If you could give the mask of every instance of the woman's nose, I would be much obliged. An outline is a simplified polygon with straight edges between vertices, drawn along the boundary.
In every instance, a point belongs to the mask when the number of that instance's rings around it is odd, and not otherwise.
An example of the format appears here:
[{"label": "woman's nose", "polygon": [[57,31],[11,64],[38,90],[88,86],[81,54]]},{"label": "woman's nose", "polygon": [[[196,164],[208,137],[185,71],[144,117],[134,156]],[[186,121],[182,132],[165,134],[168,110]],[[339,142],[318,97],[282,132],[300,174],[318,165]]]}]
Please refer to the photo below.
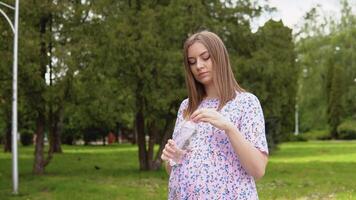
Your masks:
[{"label": "woman's nose", "polygon": [[200,69],[204,67],[204,64],[202,60],[200,59],[198,59],[197,62],[197,68]]}]

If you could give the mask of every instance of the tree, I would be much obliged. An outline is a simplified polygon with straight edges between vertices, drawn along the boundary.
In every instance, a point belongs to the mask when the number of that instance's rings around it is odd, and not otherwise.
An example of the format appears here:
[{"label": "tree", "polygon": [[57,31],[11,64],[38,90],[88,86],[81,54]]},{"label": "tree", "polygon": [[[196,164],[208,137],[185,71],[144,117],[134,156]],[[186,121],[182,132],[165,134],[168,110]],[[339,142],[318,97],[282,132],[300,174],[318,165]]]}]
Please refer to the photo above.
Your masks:
[{"label": "tree", "polygon": [[[54,152],[60,151],[60,142],[58,133],[59,125],[61,118],[63,99],[67,93],[66,87],[61,90],[60,84],[65,86],[66,81],[62,84],[62,77],[59,75],[65,71],[65,66],[60,62],[54,63],[54,59],[61,60],[60,54],[54,54],[57,47],[60,41],[55,39],[59,36],[59,32],[61,25],[58,18],[62,19],[65,11],[61,12],[61,5],[55,1],[44,2],[26,2],[22,4],[24,8],[21,14],[20,19],[23,29],[22,36],[20,58],[20,66],[26,66],[20,69],[19,85],[24,96],[23,106],[29,117],[23,117],[21,118],[30,122],[24,122],[26,129],[34,129],[36,134],[35,155],[33,170],[34,174],[43,174],[45,168],[49,163]],[[47,129],[49,133],[48,136],[50,145],[47,157],[44,154],[44,140]],[[47,83],[46,76],[49,72],[49,83]],[[32,124],[31,119],[35,119]]]},{"label": "tree", "polygon": [[330,125],[332,138],[336,139],[338,138],[337,129],[338,125],[342,122],[341,121],[343,114],[342,100],[344,91],[343,92],[342,68],[337,64],[332,64],[329,68],[328,75],[329,75],[327,80],[328,86],[327,85],[328,95],[328,124]]},{"label": "tree", "polygon": [[11,103],[12,95],[11,89],[12,85],[12,62],[13,58],[12,49],[13,39],[12,41],[13,35],[12,30],[5,20],[1,19],[0,24],[0,40],[2,41],[0,45],[0,61],[1,59],[0,66],[0,110],[1,116],[0,118],[2,122],[0,128],[1,135],[3,139],[4,145],[4,152],[11,152],[11,109],[12,101]]},{"label": "tree", "polygon": [[293,131],[294,125],[294,114],[296,94],[297,84],[297,75],[298,69],[295,64],[295,60],[296,56],[294,50],[294,46],[291,29],[283,25],[281,21],[278,22],[270,20],[255,33],[256,40],[254,50],[249,57],[242,57],[238,70],[238,74],[243,86],[250,90],[258,96],[264,110],[266,125],[266,130],[270,148],[273,148],[289,134]]},{"label": "tree", "polygon": [[[133,101],[131,105],[135,118],[135,130],[137,134],[137,141],[139,148],[139,154],[140,170],[146,170],[157,169],[161,162],[159,156],[167,140],[170,136],[177,110],[184,93],[184,83],[182,59],[181,52],[182,44],[188,33],[192,33],[200,29],[207,28],[218,33],[224,40],[226,44],[235,44],[246,39],[244,33],[250,33],[248,20],[244,15],[253,17],[256,13],[252,4],[239,0],[236,5],[227,5],[219,1],[202,2],[194,1],[174,1],[154,2],[131,1],[127,4],[121,4],[122,7],[113,5],[109,7],[119,9],[119,14],[106,15],[114,32],[108,38],[120,37],[120,41],[110,40],[114,49],[107,54],[107,59],[114,53],[113,59],[118,63],[117,75],[132,95]],[[234,52],[249,52],[249,48],[239,45],[230,48]],[[153,147],[156,142],[162,144],[154,157]],[[163,141],[157,141],[159,137]],[[233,33],[242,33],[237,35]]]},{"label": "tree", "polygon": [[[307,131],[311,129],[325,129],[330,128],[330,133],[333,138],[337,138],[336,127],[344,120],[353,116],[355,112],[354,91],[355,64],[353,64],[355,60],[353,56],[355,40],[352,36],[355,32],[354,24],[355,22],[355,16],[350,11],[350,7],[346,1],[339,1],[342,5],[341,16],[341,20],[337,21],[332,17],[324,19],[323,23],[319,25],[318,15],[319,9],[315,8],[308,12],[306,16],[304,26],[296,42],[298,57],[298,63],[301,68],[301,75],[299,81],[302,86],[298,94],[301,110],[301,123],[302,131]],[[315,87],[307,87],[312,84]]]}]

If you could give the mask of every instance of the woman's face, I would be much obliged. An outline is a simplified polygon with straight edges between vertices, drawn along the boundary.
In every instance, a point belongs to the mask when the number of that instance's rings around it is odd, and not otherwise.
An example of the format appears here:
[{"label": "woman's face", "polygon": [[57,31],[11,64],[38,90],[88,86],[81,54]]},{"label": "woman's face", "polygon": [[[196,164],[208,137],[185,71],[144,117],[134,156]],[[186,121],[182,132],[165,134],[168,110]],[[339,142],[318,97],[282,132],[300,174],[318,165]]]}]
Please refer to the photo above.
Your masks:
[{"label": "woman's face", "polygon": [[197,81],[201,83],[205,86],[209,85],[213,83],[213,69],[211,57],[208,51],[204,45],[198,42],[194,42],[188,49],[188,61],[189,65],[194,77]]}]

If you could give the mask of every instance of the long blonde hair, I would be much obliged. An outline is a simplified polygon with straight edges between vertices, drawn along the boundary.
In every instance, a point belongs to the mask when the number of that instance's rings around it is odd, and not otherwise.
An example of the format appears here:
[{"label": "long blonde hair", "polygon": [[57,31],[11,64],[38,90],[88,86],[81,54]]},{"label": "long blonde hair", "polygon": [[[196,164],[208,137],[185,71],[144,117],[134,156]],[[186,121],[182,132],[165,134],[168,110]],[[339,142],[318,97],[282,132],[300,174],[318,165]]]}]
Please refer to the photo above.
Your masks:
[{"label": "long blonde hair", "polygon": [[206,96],[206,92],[203,84],[194,79],[188,60],[188,48],[196,42],[203,44],[207,49],[209,53],[212,60],[213,70],[213,81],[217,90],[219,102],[218,111],[229,101],[236,97],[236,91],[241,92],[246,91],[240,87],[235,78],[231,67],[228,53],[226,48],[222,40],[214,33],[207,31],[202,31],[196,33],[192,35],[185,41],[183,55],[184,55],[185,75],[185,79],[188,92],[188,97],[189,99],[188,106],[184,113],[185,118],[189,116],[197,109],[199,105]]}]

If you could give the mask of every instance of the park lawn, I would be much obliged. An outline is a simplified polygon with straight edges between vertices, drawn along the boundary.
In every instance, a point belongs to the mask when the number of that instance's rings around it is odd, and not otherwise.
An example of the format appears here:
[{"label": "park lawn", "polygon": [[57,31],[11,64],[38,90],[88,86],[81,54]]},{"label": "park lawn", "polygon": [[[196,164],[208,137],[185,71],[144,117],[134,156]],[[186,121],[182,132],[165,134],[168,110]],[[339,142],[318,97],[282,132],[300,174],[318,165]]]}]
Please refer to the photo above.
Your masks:
[{"label": "park lawn", "polygon": [[[168,177],[163,169],[156,172],[140,172],[138,168],[137,147],[125,144],[126,145],[98,146],[63,146],[64,153],[56,155],[46,170],[46,175],[37,177],[31,174],[33,159],[33,147],[23,147],[19,148],[20,180],[20,194],[16,197],[10,194],[12,190],[11,177],[11,155],[0,152],[0,199],[24,199],[28,200],[37,199],[61,199],[65,200],[78,199],[124,199],[167,199],[167,185]],[[285,143],[280,145],[280,149],[271,155],[265,177],[257,183],[260,199],[356,199],[356,141],[312,141],[310,142],[303,142]]]}]

